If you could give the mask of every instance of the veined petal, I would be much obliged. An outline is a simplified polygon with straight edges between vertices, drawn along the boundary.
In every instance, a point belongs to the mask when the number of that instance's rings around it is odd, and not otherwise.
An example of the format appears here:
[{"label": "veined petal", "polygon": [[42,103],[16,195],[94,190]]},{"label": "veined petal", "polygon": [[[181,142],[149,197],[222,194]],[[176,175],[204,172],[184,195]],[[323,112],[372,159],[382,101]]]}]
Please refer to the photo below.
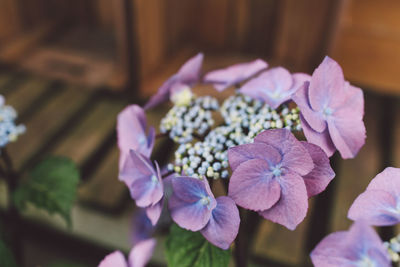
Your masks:
[{"label": "veined petal", "polygon": [[229,186],[229,196],[234,200],[236,204],[247,209],[258,211],[266,210],[274,205],[279,200],[281,192],[281,189],[279,184],[274,177],[268,164],[265,160],[259,159],[251,159],[239,165],[233,173],[230,179]]},{"label": "veined petal", "polygon": [[259,212],[262,217],[273,222],[278,223],[282,225],[291,230],[294,230],[297,226],[297,225],[303,221],[306,215],[308,208],[308,199],[306,187],[304,183],[303,178],[297,174],[293,172],[288,171],[280,177],[279,182],[281,186],[281,196],[278,202],[273,206],[271,208],[261,212]]},{"label": "veined petal", "polygon": [[400,195],[400,168],[387,167],[373,179],[370,183],[367,188],[367,190],[383,190],[390,193],[395,197],[399,197]]},{"label": "veined petal", "polygon": [[329,57],[325,57],[323,61],[315,70],[312,75],[308,92],[310,105],[313,110],[317,111],[321,111],[327,106],[331,103],[331,99],[335,98],[339,98],[343,92],[344,87],[345,83],[343,73],[341,68],[338,63]]},{"label": "veined petal", "polygon": [[310,128],[315,131],[320,133],[324,131],[327,127],[327,124],[321,112],[314,111],[311,107],[309,103],[308,93],[309,89],[309,82],[305,82],[297,91],[292,97],[293,101],[296,103],[300,110],[301,114],[306,122],[308,123],[309,127]]},{"label": "veined petal", "polygon": [[372,225],[381,226],[385,226],[394,225],[400,222],[400,210],[397,206],[396,199],[389,193],[385,191],[381,190],[376,190],[372,189],[366,191],[358,196],[350,208],[348,214],[349,218],[355,221],[360,220],[364,220]]},{"label": "veined petal", "polygon": [[180,177],[176,177],[171,179],[173,191],[176,196],[180,199],[184,201],[192,203],[197,201],[205,196],[210,196],[213,200],[214,198],[208,183],[206,179],[202,180],[191,177],[186,177],[182,176]]},{"label": "veined petal", "polygon": [[300,142],[296,138],[288,129],[273,129],[264,131],[257,135],[254,140],[255,143],[264,143],[270,145],[274,147],[279,151],[282,156],[282,167],[284,167],[298,173],[298,174],[303,175],[308,174],[314,167],[314,165],[311,157],[307,151]]},{"label": "veined petal", "polygon": [[[205,227],[211,217],[212,210],[216,207],[216,200],[211,198],[202,200],[203,199],[193,202],[186,202],[181,199],[177,197],[175,191],[171,196],[168,202],[171,216],[174,222],[178,224],[182,228],[193,231],[198,231]],[[209,203],[204,202],[209,200]]]},{"label": "veined petal", "polygon": [[307,189],[308,197],[311,197],[320,193],[325,190],[325,189],[330,182],[335,176],[335,174],[330,165],[330,161],[326,154],[319,146],[307,142],[301,141],[302,144],[306,149],[310,155],[314,163],[314,169],[309,173],[303,177],[305,184]]},{"label": "veined petal", "polygon": [[135,245],[131,250],[130,254],[129,255],[129,267],[144,267],[150,260],[156,245],[156,240],[153,238],[145,240],[144,240]]},{"label": "veined petal", "polygon": [[328,129],[333,143],[340,153],[343,159],[354,158],[365,142],[366,135],[366,131],[365,126],[362,120],[358,120],[336,119],[332,120],[328,120]]},{"label": "veined petal", "polygon": [[242,163],[247,161],[251,159],[263,159],[271,165],[276,165],[280,163],[282,159],[281,155],[277,149],[269,145],[262,143],[257,144],[253,143],[251,144],[246,144],[232,147],[228,150],[228,154],[229,164],[233,172],[241,163]]},{"label": "veined petal", "polygon": [[216,208],[212,211],[212,215],[207,225],[201,231],[202,235],[212,244],[223,249],[228,249],[231,244],[235,239],[238,233],[240,223],[240,219],[239,212],[234,201],[230,197],[221,196],[216,199],[217,203]]},{"label": "veined petal", "polygon": [[301,113],[300,115],[300,119],[303,132],[308,142],[314,144],[318,146],[322,149],[324,150],[328,157],[331,157],[336,150],[335,146],[332,142],[331,138],[327,129],[321,133],[314,131],[308,124],[305,120]]},{"label": "veined petal", "polygon": [[309,82],[311,79],[311,75],[304,73],[296,73],[292,74],[294,82],[293,84],[293,88],[295,92],[303,86],[305,82]]}]

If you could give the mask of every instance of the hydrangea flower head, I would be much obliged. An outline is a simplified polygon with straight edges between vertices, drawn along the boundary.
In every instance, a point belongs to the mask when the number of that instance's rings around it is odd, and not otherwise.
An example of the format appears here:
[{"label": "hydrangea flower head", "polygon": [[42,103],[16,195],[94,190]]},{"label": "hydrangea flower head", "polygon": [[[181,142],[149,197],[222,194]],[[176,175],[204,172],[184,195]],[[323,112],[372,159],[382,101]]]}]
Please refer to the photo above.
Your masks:
[{"label": "hydrangea flower head", "polygon": [[385,249],[383,243],[372,227],[368,226],[365,222],[360,221],[354,223],[351,227],[349,231],[342,231],[333,233],[324,238],[312,251],[310,256],[315,267],[335,267],[339,266],[348,267],[352,266],[365,267],[369,267],[373,266],[378,267],[388,267],[392,265],[388,254]]},{"label": "hydrangea flower head", "polygon": [[0,94],[0,148],[5,147],[8,143],[17,141],[19,135],[25,133],[26,129],[24,125],[20,124],[21,125],[16,125],[15,121],[17,117],[17,113],[13,107],[8,105],[5,105],[5,101],[4,97]]},{"label": "hydrangea flower head", "polygon": [[297,92],[293,97],[301,112],[302,127],[305,135],[308,141],[321,147],[330,157],[337,149],[343,158],[353,158],[366,141],[365,126],[363,121],[364,109],[364,103],[362,90],[351,85],[344,79],[342,69],[335,61],[327,56],[320,65],[314,72],[311,78],[310,82],[306,82]]},{"label": "hydrangea flower head", "polygon": [[309,75],[300,73],[292,75],[289,71],[282,67],[277,67],[268,70],[262,73],[257,77],[252,79],[241,87],[240,92],[246,95],[248,95],[255,99],[259,99],[266,103],[274,109],[278,108],[281,104],[291,99],[292,95],[297,91],[304,82],[310,79]]},{"label": "hydrangea flower head", "polygon": [[159,88],[157,93],[151,97],[144,107],[146,110],[152,108],[169,99],[169,98],[173,98],[173,93],[178,92],[182,89],[182,85],[191,86],[199,81],[200,77],[203,60],[204,56],[202,53],[198,53],[197,55],[191,58],[186,62],[182,66],[177,73],[172,76]]},{"label": "hydrangea flower head", "polygon": [[[308,209],[308,197],[323,191],[334,175],[326,155],[312,145],[304,144],[297,140],[289,130],[285,129],[265,130],[256,137],[253,144],[246,144],[230,148],[228,152],[229,163],[233,172],[229,184],[229,196],[241,207],[259,212],[264,218],[283,225],[292,231],[304,219]],[[317,160],[319,156],[323,157],[321,161]]]},{"label": "hydrangea flower head", "polygon": [[147,134],[147,125],[146,116],[144,110],[140,106],[136,105],[128,105],[124,110],[119,113],[117,120],[117,128],[118,144],[120,151],[120,156],[119,165],[121,170],[125,160],[129,155],[129,151],[132,149],[142,154],[147,157],[150,157],[154,145],[155,137],[155,131],[154,127],[150,127]]},{"label": "hydrangea flower head", "polygon": [[348,213],[348,217],[353,220],[364,220],[372,225],[381,226],[385,226],[394,225],[400,223],[400,169],[396,168],[388,167],[374,178],[367,187],[366,191],[358,196],[350,208]]},{"label": "hydrangea flower head", "polygon": [[211,243],[223,249],[228,249],[230,245],[234,240],[238,232],[240,221],[239,213],[235,203],[231,198],[224,196],[218,197],[216,200],[213,195],[206,179],[198,179],[190,177],[177,177],[172,179],[173,193],[169,201],[169,207],[172,219],[181,227],[193,231],[200,231],[205,238]]},{"label": "hydrangea flower head", "polygon": [[100,263],[98,267],[143,267],[147,264],[150,259],[156,244],[156,239],[148,239],[143,241],[142,241],[135,245],[130,251],[128,261],[126,260],[124,255],[120,251],[116,251],[106,256]]},{"label": "hydrangea flower head", "polygon": [[218,91],[222,91],[231,86],[239,84],[239,83],[248,79],[256,74],[262,70],[267,68],[268,64],[264,61],[260,59],[258,59],[251,62],[243,63],[234,65],[224,69],[215,70],[210,72],[205,75],[204,80],[207,83],[212,83]]}]

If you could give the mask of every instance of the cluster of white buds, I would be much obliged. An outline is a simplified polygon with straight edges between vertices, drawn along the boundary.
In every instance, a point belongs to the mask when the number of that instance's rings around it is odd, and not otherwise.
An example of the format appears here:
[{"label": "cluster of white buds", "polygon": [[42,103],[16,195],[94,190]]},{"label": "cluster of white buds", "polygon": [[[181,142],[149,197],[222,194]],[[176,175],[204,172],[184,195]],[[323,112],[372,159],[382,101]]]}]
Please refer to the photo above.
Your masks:
[{"label": "cluster of white buds", "polygon": [[[193,97],[186,105],[176,104],[161,121],[161,132],[166,133],[176,142],[181,144],[175,152],[175,162],[168,164],[168,170],[183,175],[199,178],[199,179],[206,178],[212,179],[225,178],[229,178],[228,159],[228,148],[235,146],[250,143],[252,143],[256,135],[264,130],[278,128],[286,128],[292,131],[301,130],[299,118],[299,111],[297,107],[291,109],[286,106],[282,106],[276,110],[272,109],[261,101],[253,99],[237,92],[235,95],[226,99],[221,107],[220,112],[224,120],[223,124],[211,130],[214,121],[211,116],[213,111],[218,109],[218,104],[217,100],[211,97],[201,97],[197,98]],[[198,141],[194,143],[191,142],[196,133]]]},{"label": "cluster of white buds", "polygon": [[400,235],[397,236],[392,238],[391,238],[389,242],[384,242],[384,245],[388,252],[393,263],[399,263],[400,261]]},{"label": "cluster of white buds", "polygon": [[5,147],[9,142],[13,142],[17,140],[19,135],[23,134],[26,130],[25,125],[16,125],[15,120],[17,117],[17,113],[13,107],[5,104],[4,97],[0,95],[0,148]]},{"label": "cluster of white buds", "polygon": [[175,142],[183,144],[193,141],[193,135],[196,134],[202,136],[211,128],[214,123],[212,116],[212,111],[219,109],[218,101],[216,99],[209,96],[205,96],[192,99],[188,105],[175,105],[161,121],[160,130],[163,133],[168,133],[170,138]]}]

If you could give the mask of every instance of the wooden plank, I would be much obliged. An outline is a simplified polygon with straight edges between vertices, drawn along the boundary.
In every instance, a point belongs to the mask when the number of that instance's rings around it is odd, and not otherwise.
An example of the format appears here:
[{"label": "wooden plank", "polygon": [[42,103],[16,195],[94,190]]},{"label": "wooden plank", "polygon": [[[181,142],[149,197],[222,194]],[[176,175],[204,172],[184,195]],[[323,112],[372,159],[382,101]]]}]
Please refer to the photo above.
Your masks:
[{"label": "wooden plank", "polygon": [[0,3],[0,45],[5,42],[10,38],[20,33],[22,26],[20,13],[18,7],[18,2],[14,0],[1,0]]},{"label": "wooden plank", "polygon": [[43,79],[37,78],[28,78],[22,85],[15,88],[10,91],[6,96],[6,104],[13,106],[18,113],[23,115],[33,102],[42,96],[45,91],[49,88],[50,82],[51,81]]},{"label": "wooden plank", "polygon": [[78,165],[82,165],[92,154],[96,148],[100,146],[115,128],[116,118],[118,112],[122,110],[123,104],[103,99],[97,102],[91,110],[79,123],[71,132],[68,136],[54,147],[51,152],[52,154],[66,156],[75,161]]},{"label": "wooden plank", "polygon": [[37,152],[60,129],[68,118],[74,114],[86,101],[88,99],[89,95],[75,88],[69,88],[62,92],[52,99],[44,106],[39,109],[34,116],[30,118],[28,122],[23,122],[27,128],[27,132],[19,138],[16,142],[9,145],[8,147],[10,155],[13,158],[16,169],[20,169],[27,160],[35,156]]},{"label": "wooden plank", "polygon": [[80,201],[104,208],[110,210],[117,207],[121,202],[127,191],[126,185],[118,180],[118,169],[119,151],[116,144],[101,162],[98,163],[98,167],[91,177],[84,182],[78,189],[78,195]]}]

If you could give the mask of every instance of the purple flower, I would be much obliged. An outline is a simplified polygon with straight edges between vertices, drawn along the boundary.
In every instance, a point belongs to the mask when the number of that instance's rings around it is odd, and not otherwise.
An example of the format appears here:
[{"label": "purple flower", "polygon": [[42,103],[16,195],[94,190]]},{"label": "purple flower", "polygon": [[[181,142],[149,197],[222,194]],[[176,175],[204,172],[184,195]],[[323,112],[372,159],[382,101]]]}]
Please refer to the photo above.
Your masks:
[{"label": "purple flower", "polygon": [[154,107],[165,101],[171,97],[172,91],[181,91],[176,88],[180,88],[184,85],[191,86],[199,81],[200,77],[200,74],[204,56],[202,53],[198,53],[197,55],[191,58],[186,62],[182,66],[177,73],[172,76],[159,88],[157,93],[151,97],[144,107],[146,110]]},{"label": "purple flower", "polygon": [[229,163],[233,173],[230,179],[229,188],[229,196],[241,207],[259,212],[264,218],[283,225],[292,231],[305,218],[308,207],[308,197],[322,192],[335,175],[329,165],[329,160],[322,150],[315,146],[307,143],[298,141],[288,129],[276,129],[262,132],[254,139],[254,143],[237,146],[228,150]]},{"label": "purple flower", "polygon": [[148,134],[146,133],[147,125],[145,113],[143,109],[137,105],[128,105],[124,110],[119,113],[117,120],[117,128],[118,144],[120,151],[120,156],[119,165],[121,170],[125,160],[129,155],[130,148],[131,149],[135,150],[147,157],[150,157],[154,145],[155,137],[155,129],[152,127],[149,128]]},{"label": "purple flower", "polygon": [[301,112],[301,122],[304,133],[308,141],[319,146],[330,156],[334,153],[337,148],[343,158],[353,158],[358,152],[365,142],[365,127],[363,122],[364,108],[363,94],[362,90],[351,85],[344,80],[342,69],[335,61],[326,56],[324,60],[314,72],[309,83],[307,82],[301,87],[293,97]]},{"label": "purple flower", "polygon": [[125,257],[120,251],[116,251],[108,255],[100,262],[99,267],[143,267],[147,264],[150,259],[156,244],[156,239],[147,239],[136,244],[131,250],[129,256],[128,261],[126,261]]},{"label": "purple flower", "polygon": [[236,85],[245,80],[251,77],[256,74],[262,70],[267,68],[268,64],[264,61],[260,59],[258,59],[251,62],[243,63],[234,65],[224,69],[215,70],[208,73],[204,76],[204,81],[208,83],[212,83],[218,91],[222,91],[231,86]]},{"label": "purple flower", "polygon": [[160,216],[163,204],[163,192],[164,188],[162,179],[159,168],[156,162],[156,169],[148,158],[134,150],[130,150],[129,158],[128,156],[119,174],[119,179],[124,182],[128,187],[132,197],[136,202],[137,206],[145,208],[148,216],[152,223],[156,224]]},{"label": "purple flower", "polygon": [[310,76],[306,74],[300,73],[292,75],[289,71],[282,67],[277,67],[268,70],[262,73],[257,77],[252,79],[243,86],[240,90],[240,92],[253,98],[258,99],[266,103],[274,109],[278,108],[281,104],[291,99],[292,95],[305,83],[303,82],[310,80]]},{"label": "purple flower", "polygon": [[400,169],[396,168],[388,167],[374,178],[367,187],[366,191],[358,196],[350,208],[348,213],[348,217],[353,220],[364,220],[370,224],[378,226],[385,226],[398,224],[400,221]]},{"label": "purple flower", "polygon": [[169,200],[169,207],[172,219],[182,228],[193,231],[200,231],[205,238],[211,243],[223,249],[228,249],[230,245],[236,237],[239,229],[240,219],[238,210],[234,202],[231,198],[224,196],[218,197],[216,200],[213,195],[206,179],[201,180],[190,177],[177,177],[172,179],[173,194]]},{"label": "purple flower", "polygon": [[341,231],[330,234],[321,241],[311,253],[311,258],[315,267],[335,267],[339,266],[343,267],[362,266],[372,266],[387,267],[391,266],[391,262],[389,256],[384,247],[383,243],[372,227],[360,221],[353,224],[349,231]]}]

